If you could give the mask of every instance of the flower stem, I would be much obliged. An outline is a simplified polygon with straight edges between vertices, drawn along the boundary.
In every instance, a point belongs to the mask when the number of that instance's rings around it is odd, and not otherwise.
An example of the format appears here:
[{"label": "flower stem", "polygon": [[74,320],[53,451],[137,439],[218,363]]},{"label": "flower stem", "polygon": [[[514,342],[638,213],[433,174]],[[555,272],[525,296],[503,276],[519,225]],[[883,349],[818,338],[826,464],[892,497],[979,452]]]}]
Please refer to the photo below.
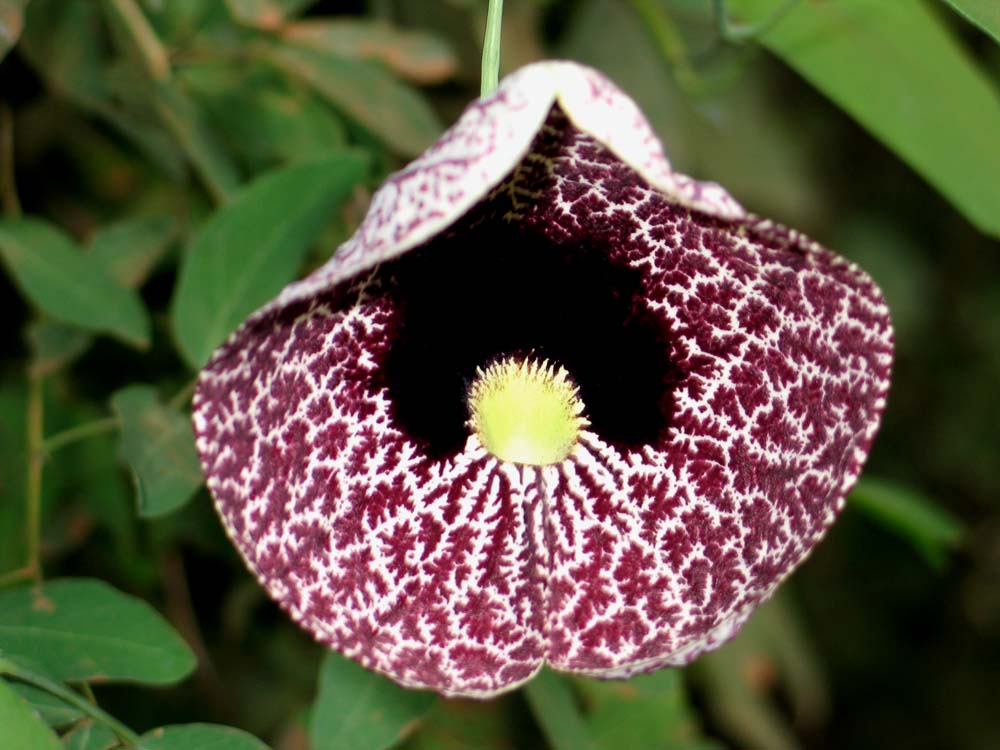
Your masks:
[{"label": "flower stem", "polygon": [[111,416],[90,421],[62,431],[44,440],[40,447],[40,452],[45,456],[65,446],[86,438],[112,431],[121,425],[118,417]]},{"label": "flower stem", "polygon": [[72,705],[96,721],[102,723],[114,732],[123,743],[131,747],[138,747],[140,743],[140,737],[133,731],[113,717],[74,691],[56,681],[13,662],[0,658],[0,674],[5,674],[42,689]]},{"label": "flower stem", "polygon": [[490,0],[488,9],[482,61],[481,96],[486,96],[494,92],[498,86],[499,76],[500,47],[503,5],[503,0]]},{"label": "flower stem", "polygon": [[775,9],[767,18],[752,24],[734,24],[730,21],[726,0],[714,0],[716,22],[719,35],[728,42],[735,43],[741,43],[749,39],[762,35],[770,29],[786,15],[801,0],[788,0],[781,6]]},{"label": "flower stem", "polygon": [[27,472],[25,488],[26,506],[26,535],[27,559],[26,568],[34,580],[41,581],[41,495],[44,458],[42,453],[44,413],[44,384],[41,377],[34,376],[29,378],[26,420],[27,462]]}]

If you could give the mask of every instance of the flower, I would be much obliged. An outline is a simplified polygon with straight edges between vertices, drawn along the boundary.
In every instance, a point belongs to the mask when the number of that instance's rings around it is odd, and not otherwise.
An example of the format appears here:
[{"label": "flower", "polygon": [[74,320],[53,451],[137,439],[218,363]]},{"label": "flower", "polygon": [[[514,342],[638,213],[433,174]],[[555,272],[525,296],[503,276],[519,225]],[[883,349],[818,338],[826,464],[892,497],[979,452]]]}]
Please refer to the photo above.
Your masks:
[{"label": "flower", "polygon": [[[530,65],[506,79],[494,94],[472,104],[448,134],[379,190],[361,227],[326,265],[258,311],[218,350],[199,378],[193,411],[198,450],[223,523],[246,562],[272,597],[316,639],[403,685],[485,698],[518,686],[543,666],[609,679],[687,662],[728,640],[829,528],[861,470],[884,409],[892,357],[892,331],[881,292],[861,270],[794,231],[747,214],[722,188],[674,173],[637,106],[601,75],[571,62]],[[528,399],[527,413],[549,391],[566,429],[553,430],[566,447],[505,461],[483,447],[481,421],[500,428],[510,399]],[[489,404],[467,402],[476,393],[491,394]]]}]

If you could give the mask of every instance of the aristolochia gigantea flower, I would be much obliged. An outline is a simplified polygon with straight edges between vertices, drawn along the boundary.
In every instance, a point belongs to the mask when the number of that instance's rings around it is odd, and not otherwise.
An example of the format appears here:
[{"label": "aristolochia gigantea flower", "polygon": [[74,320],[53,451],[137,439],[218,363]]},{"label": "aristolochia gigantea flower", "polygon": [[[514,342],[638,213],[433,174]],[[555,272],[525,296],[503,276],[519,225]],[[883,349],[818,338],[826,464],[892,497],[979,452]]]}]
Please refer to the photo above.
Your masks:
[{"label": "aristolochia gigantea flower", "polygon": [[403,684],[455,695],[488,696],[518,686],[543,666],[600,677],[620,677],[686,662],[729,639],[804,557],[831,524],[861,470],[885,404],[893,351],[889,315],[877,286],[858,268],[793,231],[749,215],[721,188],[674,173],[635,104],[597,73],[569,62],[533,64],[508,78],[495,94],[472,104],[452,130],[377,192],[362,226],[329,263],[254,314],[214,356],[199,380],[194,412],[198,449],[223,522],[247,564],[274,599],[318,640]]}]

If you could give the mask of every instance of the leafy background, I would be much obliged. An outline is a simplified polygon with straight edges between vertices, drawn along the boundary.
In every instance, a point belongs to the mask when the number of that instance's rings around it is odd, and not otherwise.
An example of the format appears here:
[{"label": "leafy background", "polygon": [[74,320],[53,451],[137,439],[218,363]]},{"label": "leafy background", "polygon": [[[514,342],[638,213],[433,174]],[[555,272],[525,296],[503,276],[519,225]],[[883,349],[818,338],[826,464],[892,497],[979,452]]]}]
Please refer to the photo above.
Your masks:
[{"label": "leafy background", "polygon": [[681,171],[723,183],[749,208],[805,230],[868,268],[888,296],[898,332],[898,358],[889,409],[866,474],[834,529],[808,562],[731,644],[682,671],[668,670],[617,684],[545,674],[516,693],[486,703],[403,690],[317,647],[267,602],[224,537],[202,485],[187,418],[193,374],[228,331],[286,282],[322,262],[358,223],[371,192],[388,173],[422,151],[477,93],[485,5],[478,0],[0,0],[0,522],[0,747],[90,750],[135,746],[157,750],[566,748],[1000,748],[996,690],[1000,674],[1000,398],[1000,6],[993,0],[507,0],[503,44],[504,68],[557,55],[599,66],[642,104]]}]

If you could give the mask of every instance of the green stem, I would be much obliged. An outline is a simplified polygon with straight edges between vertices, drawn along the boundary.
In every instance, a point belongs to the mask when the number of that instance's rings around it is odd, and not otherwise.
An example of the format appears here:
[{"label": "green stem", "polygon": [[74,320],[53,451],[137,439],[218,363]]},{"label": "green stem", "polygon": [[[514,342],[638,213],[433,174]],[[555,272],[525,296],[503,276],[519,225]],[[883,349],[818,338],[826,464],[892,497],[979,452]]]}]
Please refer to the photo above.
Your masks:
[{"label": "green stem", "polygon": [[31,577],[37,581],[41,581],[41,495],[44,458],[42,453],[44,413],[44,384],[41,377],[35,376],[29,378],[26,420],[27,460],[27,470],[25,490],[26,500],[26,536],[27,558],[26,568],[31,572]]},{"label": "green stem", "polygon": [[5,659],[0,659],[0,674],[5,674],[42,689],[72,705],[96,721],[102,723],[114,732],[122,742],[131,747],[139,747],[140,738],[136,733],[113,717],[75,692],[52,679]]},{"label": "green stem", "polygon": [[44,440],[40,447],[40,451],[43,456],[47,456],[62,447],[90,437],[112,431],[121,425],[118,417],[111,416],[98,419],[73,427],[58,433]]},{"label": "green stem", "polygon": [[503,5],[503,0],[490,0],[487,18],[482,61],[481,96],[486,96],[494,92],[498,86],[499,75],[500,48]]},{"label": "green stem", "polygon": [[170,67],[169,56],[146,17],[133,0],[107,0],[120,21],[131,37],[148,75],[155,81],[166,81],[170,75]]},{"label": "green stem", "polygon": [[726,0],[714,0],[715,16],[719,35],[728,42],[735,43],[741,43],[749,39],[757,37],[767,32],[787,14],[801,0],[789,0],[772,12],[770,16],[758,22],[751,24],[733,24],[730,20]]}]

